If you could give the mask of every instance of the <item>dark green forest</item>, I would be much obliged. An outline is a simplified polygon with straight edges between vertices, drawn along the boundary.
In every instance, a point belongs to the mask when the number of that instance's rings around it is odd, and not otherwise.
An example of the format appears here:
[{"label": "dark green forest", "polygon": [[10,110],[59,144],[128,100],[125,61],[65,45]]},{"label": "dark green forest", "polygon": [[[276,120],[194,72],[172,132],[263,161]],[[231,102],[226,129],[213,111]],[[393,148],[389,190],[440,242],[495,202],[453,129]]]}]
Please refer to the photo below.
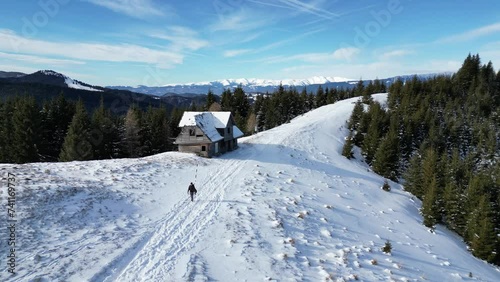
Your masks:
[{"label": "dark green forest", "polygon": [[402,182],[406,190],[422,200],[421,212],[424,225],[432,229],[438,224],[442,224],[462,236],[474,255],[491,263],[500,265],[500,164],[500,72],[495,72],[492,63],[482,64],[479,55],[469,55],[464,61],[462,67],[452,76],[437,76],[432,79],[422,81],[415,78],[409,81],[398,81],[390,86],[387,105],[381,105],[366,95],[357,102],[348,123],[350,133],[344,145],[343,155],[349,158],[353,158],[353,145],[361,148],[364,160],[372,167],[373,171],[389,179]]}]

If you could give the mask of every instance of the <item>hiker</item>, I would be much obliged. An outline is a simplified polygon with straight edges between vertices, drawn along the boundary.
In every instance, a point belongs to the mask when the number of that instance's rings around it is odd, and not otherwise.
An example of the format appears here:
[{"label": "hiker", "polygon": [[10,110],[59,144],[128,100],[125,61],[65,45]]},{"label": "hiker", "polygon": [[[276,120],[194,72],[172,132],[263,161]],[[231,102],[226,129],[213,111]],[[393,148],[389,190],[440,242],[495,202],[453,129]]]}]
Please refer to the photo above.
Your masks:
[{"label": "hiker", "polygon": [[191,182],[188,188],[188,193],[190,193],[191,199],[192,202],[194,200],[194,196],[197,192],[197,191],[193,183]]}]

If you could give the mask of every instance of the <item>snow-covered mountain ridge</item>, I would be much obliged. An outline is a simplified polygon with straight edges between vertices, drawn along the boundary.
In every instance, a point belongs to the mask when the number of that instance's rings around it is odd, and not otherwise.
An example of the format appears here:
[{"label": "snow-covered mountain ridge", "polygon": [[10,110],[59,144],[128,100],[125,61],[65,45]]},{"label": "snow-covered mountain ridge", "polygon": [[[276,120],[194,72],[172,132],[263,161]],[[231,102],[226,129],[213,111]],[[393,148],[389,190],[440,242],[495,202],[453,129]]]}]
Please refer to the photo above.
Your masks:
[{"label": "snow-covered mountain ridge", "polygon": [[[16,178],[17,260],[17,276],[11,276],[5,271],[0,272],[1,281],[351,281],[500,281],[500,269],[473,257],[459,237],[439,225],[433,234],[423,225],[419,209],[422,203],[409,194],[398,184],[390,182],[392,190],[387,192],[380,189],[384,179],[374,173],[361,160],[360,151],[355,151],[355,161],[341,157],[342,145],[348,132],[345,123],[351,114],[356,98],[322,107],[298,117],[284,125],[240,140],[240,148],[217,158],[207,159],[184,153],[170,152],[144,158],[62,163],[41,163],[18,165],[0,164],[0,171],[14,173]],[[199,193],[191,203],[186,192],[190,181],[195,183]],[[7,257],[7,240],[0,240],[0,257]],[[392,251],[388,255],[381,250],[387,240],[392,243]],[[376,94],[373,99],[384,103],[387,94]],[[7,228],[0,228],[0,236],[7,238]],[[1,189],[0,195],[4,200],[6,191]]]},{"label": "snow-covered mountain ridge", "polygon": [[36,83],[59,86],[60,87],[65,87],[82,90],[102,92],[103,90],[102,88],[93,86],[83,82],[71,78],[61,73],[51,70],[42,70],[29,74],[20,73],[12,72],[0,72],[0,79],[16,83]]},{"label": "snow-covered mountain ridge", "polygon": [[63,74],[50,70],[43,70],[39,72],[41,73],[48,76],[53,76],[63,78],[66,85],[70,88],[85,90],[102,92],[102,90],[91,86],[87,84],[77,80],[75,80]]},{"label": "snow-covered mountain ridge", "polygon": [[[351,79],[340,77],[335,77],[318,76],[305,79],[286,79],[280,80],[258,79],[255,78],[251,79],[239,78],[241,79],[223,79],[214,81],[193,83],[177,84],[169,84],[162,86],[146,86],[142,85],[136,86],[108,86],[108,88],[126,90],[146,94],[159,96],[175,94],[207,94],[210,89],[215,94],[220,95],[226,89],[232,89],[241,86],[246,93],[272,93],[281,85],[286,88],[291,87],[295,87],[300,92],[304,87],[309,91],[315,92],[319,86],[333,88],[350,88],[359,82],[359,79]],[[415,75],[403,75],[379,80],[388,86],[398,79],[406,80],[411,78]],[[417,76],[421,79],[427,79],[439,74],[422,74]],[[366,84],[373,80],[363,80]]]},{"label": "snow-covered mountain ridge", "polygon": [[197,85],[201,86],[202,85],[210,86],[211,85],[220,85],[227,86],[240,85],[249,87],[252,86],[256,87],[275,86],[279,86],[280,84],[284,86],[305,86],[315,84],[321,84],[337,82],[342,82],[353,81],[353,79],[344,78],[340,77],[334,77],[316,76],[306,79],[288,79],[280,80],[258,79],[254,78],[250,79],[240,78],[242,79],[226,79],[209,82],[188,83],[182,84],[171,84],[163,85],[167,87],[170,86],[192,85],[191,86]]}]

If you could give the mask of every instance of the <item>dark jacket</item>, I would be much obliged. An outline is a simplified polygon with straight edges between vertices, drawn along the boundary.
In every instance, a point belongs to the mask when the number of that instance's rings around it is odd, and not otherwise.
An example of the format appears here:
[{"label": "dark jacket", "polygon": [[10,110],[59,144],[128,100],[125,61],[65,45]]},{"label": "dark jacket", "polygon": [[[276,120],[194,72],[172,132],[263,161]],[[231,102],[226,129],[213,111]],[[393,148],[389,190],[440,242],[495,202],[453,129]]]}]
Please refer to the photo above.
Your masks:
[{"label": "dark jacket", "polygon": [[197,193],[197,191],[193,183],[191,183],[188,188],[188,192],[193,193]]}]

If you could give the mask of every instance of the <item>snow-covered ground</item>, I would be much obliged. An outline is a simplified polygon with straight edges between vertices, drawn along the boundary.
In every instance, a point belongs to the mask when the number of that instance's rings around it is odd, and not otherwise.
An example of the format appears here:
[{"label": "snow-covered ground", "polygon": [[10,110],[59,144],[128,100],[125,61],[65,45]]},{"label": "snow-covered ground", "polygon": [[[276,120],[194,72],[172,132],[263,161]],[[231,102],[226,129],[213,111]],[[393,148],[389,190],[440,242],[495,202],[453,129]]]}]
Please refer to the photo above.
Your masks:
[{"label": "snow-covered ground", "polygon": [[[380,189],[384,180],[360,161],[359,152],[354,152],[358,160],[349,161],[341,156],[342,142],[348,132],[345,125],[356,100],[351,99],[317,109],[279,127],[241,140],[239,149],[218,158],[206,159],[187,154],[172,152],[144,158],[84,162],[2,165],[0,241],[1,281],[329,281],[500,281],[499,269],[473,257],[459,238],[439,225],[433,234],[423,225],[419,210],[421,203],[403,190],[401,186],[391,182],[392,189],[389,193]],[[17,182],[16,209],[16,236],[17,275],[11,276],[6,270],[7,245],[6,210],[6,178],[8,172],[15,174]],[[199,191],[194,203],[188,199],[187,187],[192,180]],[[380,250],[388,239],[392,245],[392,254],[386,254]],[[382,102],[387,96],[379,93],[375,98]]]}]

